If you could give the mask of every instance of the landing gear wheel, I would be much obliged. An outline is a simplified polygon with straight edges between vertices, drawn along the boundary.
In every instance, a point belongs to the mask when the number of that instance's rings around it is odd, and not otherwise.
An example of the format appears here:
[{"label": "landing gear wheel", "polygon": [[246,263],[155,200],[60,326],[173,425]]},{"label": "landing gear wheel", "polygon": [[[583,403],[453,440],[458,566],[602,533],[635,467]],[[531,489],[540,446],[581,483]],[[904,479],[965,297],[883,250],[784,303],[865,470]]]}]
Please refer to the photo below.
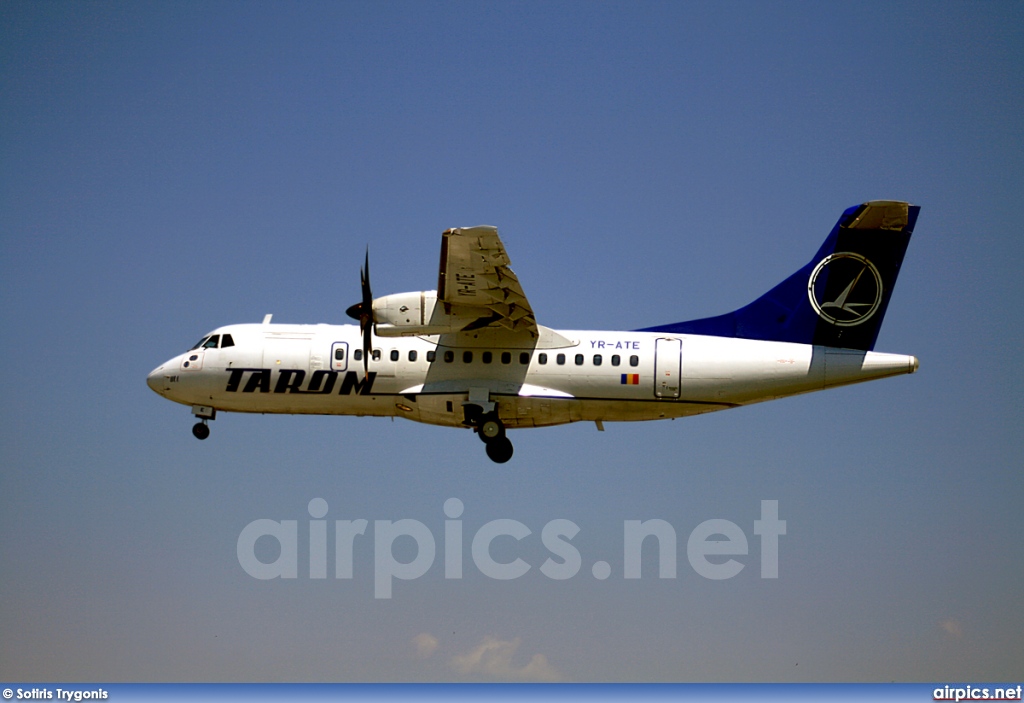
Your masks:
[{"label": "landing gear wheel", "polygon": [[511,441],[506,437],[502,437],[489,441],[486,445],[486,452],[489,458],[496,463],[505,463],[511,459],[514,450]]},{"label": "landing gear wheel", "polygon": [[200,440],[206,439],[210,434],[210,427],[204,422],[198,422],[192,428],[192,432],[195,437]]},{"label": "landing gear wheel", "polygon": [[505,433],[503,424],[497,417],[489,416],[483,419],[479,426],[479,433],[482,440],[487,443],[503,438]]}]

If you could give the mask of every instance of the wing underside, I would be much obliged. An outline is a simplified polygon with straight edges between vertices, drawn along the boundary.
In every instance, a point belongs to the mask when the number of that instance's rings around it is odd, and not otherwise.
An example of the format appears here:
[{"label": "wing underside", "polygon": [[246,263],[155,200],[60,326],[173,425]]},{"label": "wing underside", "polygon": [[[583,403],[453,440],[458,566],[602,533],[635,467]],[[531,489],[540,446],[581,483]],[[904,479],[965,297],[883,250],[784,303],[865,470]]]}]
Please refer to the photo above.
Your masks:
[{"label": "wing underside", "polygon": [[495,227],[478,225],[478,227],[449,229],[443,233],[439,271],[438,298],[444,305],[446,313],[464,318],[476,317],[475,321],[462,329],[463,333],[487,329],[513,339],[537,339],[539,333],[536,319],[517,277],[509,265],[509,259]]}]

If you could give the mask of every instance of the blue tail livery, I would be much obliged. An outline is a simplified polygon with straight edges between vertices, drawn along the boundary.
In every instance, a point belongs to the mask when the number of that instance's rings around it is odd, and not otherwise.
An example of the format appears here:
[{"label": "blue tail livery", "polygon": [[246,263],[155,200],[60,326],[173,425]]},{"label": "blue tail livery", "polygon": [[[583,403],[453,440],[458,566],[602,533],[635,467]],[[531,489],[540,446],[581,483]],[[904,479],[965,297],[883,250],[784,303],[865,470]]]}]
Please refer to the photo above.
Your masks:
[{"label": "blue tail livery", "polygon": [[797,343],[869,351],[874,347],[920,208],[904,202],[890,201],[872,201],[846,209],[815,256],[808,264],[752,303],[725,315],[647,328],[638,331],[702,335]]}]

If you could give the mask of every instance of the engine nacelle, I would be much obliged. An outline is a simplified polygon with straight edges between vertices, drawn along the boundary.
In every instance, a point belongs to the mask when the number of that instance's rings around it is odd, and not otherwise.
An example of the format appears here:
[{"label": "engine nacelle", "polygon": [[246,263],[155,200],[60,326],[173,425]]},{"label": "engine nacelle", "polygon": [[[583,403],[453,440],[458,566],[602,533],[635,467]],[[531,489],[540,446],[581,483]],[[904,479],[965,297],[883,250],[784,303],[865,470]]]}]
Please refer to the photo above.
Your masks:
[{"label": "engine nacelle", "polygon": [[376,334],[383,337],[433,335],[458,332],[477,319],[476,316],[468,317],[453,316],[445,312],[443,303],[438,301],[436,291],[420,291],[394,294],[374,299],[372,306]]}]

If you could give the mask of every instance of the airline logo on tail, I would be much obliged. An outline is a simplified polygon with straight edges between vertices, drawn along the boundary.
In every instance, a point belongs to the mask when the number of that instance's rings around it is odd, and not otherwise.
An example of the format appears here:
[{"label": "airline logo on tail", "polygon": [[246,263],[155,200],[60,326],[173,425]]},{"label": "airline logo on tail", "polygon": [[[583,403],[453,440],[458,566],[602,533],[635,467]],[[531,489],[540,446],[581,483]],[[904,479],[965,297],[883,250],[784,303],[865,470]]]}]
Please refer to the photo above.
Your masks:
[{"label": "airline logo on tail", "polygon": [[870,319],[879,308],[883,297],[882,277],[874,264],[863,256],[852,252],[842,252],[828,255],[816,265],[809,278],[808,287],[809,301],[819,317],[836,326],[849,327],[860,325]]}]

